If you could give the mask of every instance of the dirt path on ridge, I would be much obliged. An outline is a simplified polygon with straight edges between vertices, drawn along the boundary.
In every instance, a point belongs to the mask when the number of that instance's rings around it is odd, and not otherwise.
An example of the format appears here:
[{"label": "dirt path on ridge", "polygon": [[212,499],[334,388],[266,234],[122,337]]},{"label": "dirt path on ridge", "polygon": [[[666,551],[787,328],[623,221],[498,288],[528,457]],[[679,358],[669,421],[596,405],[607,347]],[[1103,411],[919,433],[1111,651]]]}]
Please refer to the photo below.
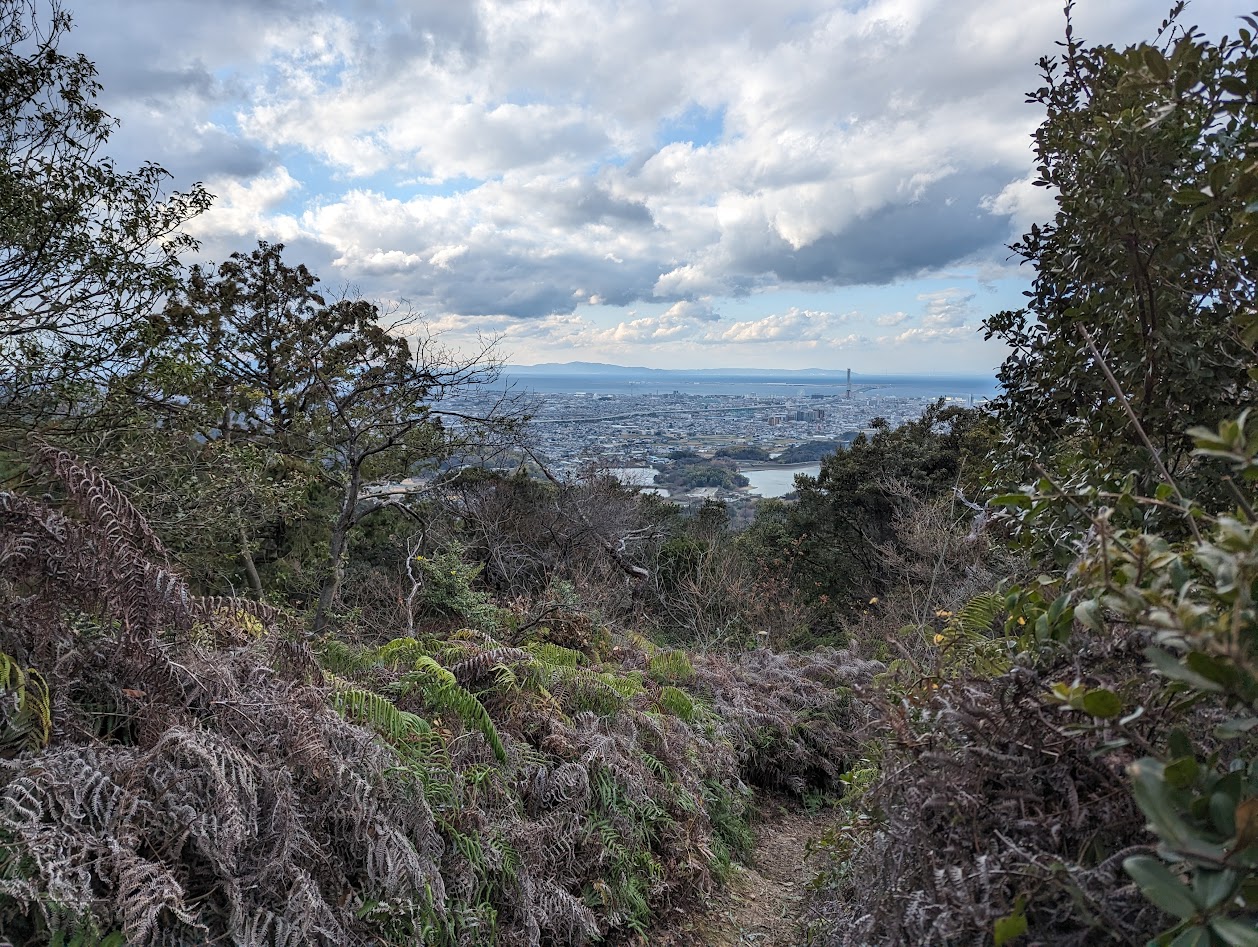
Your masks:
[{"label": "dirt path on ridge", "polygon": [[817,872],[817,860],[807,853],[808,844],[818,838],[836,816],[832,809],[810,814],[793,804],[767,798],[762,805],[760,820],[755,829],[756,843],[747,865],[737,865],[727,887],[717,893],[707,907],[671,928],[667,937],[651,940],[662,947],[805,947],[809,939],[799,923],[808,883]]}]

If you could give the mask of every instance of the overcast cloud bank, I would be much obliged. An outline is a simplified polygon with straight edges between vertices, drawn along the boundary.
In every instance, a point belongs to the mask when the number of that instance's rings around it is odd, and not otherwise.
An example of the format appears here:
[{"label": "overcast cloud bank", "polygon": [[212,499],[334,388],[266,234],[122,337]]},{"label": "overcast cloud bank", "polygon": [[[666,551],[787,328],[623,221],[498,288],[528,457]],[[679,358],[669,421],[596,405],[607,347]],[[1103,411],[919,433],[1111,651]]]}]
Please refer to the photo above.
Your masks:
[{"label": "overcast cloud bank", "polygon": [[[210,260],[263,239],[283,242],[327,281],[412,307],[455,342],[478,333],[503,337],[503,352],[521,362],[571,358],[666,365],[849,364],[868,370],[990,370],[1004,354],[977,330],[985,313],[1016,305],[1027,278],[1003,246],[1030,222],[1052,215],[1052,195],[1031,186],[1030,136],[1040,117],[1022,95],[1037,84],[1035,62],[1062,33],[1061,0],[869,0],[865,2],[710,0],[653,4],[572,0],[511,2],[231,0],[70,0],[79,27],[72,40],[100,65],[106,107],[125,123],[114,144],[123,163],[159,160],[183,183],[203,179],[219,200],[195,226]],[[1076,27],[1087,40],[1125,42],[1148,36],[1163,11],[1144,0],[1081,0]],[[1224,0],[1197,0],[1189,19],[1217,33],[1233,27]]]}]

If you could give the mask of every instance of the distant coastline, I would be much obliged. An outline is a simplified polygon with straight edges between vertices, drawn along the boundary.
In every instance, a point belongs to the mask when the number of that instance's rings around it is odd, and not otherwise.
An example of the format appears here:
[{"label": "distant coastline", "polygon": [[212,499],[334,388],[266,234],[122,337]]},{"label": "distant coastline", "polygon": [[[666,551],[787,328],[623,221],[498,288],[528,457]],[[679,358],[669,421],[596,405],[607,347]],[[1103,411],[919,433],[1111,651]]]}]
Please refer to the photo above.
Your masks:
[{"label": "distant coastline", "polygon": [[998,395],[998,384],[994,374],[961,375],[951,374],[876,375],[852,372],[850,384],[845,370],[739,369],[654,369],[577,362],[569,363],[503,367],[498,384],[509,390],[594,395],[684,394],[695,395],[741,395],[764,398],[787,398],[803,394],[825,396],[864,398],[941,396],[978,403]]},{"label": "distant coastline", "polygon": [[[838,378],[846,381],[848,368],[767,368],[754,366],[710,368],[682,368],[676,369],[629,366],[597,362],[572,361],[540,363],[529,365],[506,364],[502,368],[503,374],[528,375],[551,375],[555,374],[591,376],[608,375],[639,375],[650,376],[665,375],[755,377],[771,376],[801,378],[810,376],[832,380]],[[877,379],[896,380],[923,378],[958,379],[971,378],[983,378],[995,382],[995,370],[989,373],[924,372],[914,373],[868,373],[851,370],[852,383],[869,383]]]}]

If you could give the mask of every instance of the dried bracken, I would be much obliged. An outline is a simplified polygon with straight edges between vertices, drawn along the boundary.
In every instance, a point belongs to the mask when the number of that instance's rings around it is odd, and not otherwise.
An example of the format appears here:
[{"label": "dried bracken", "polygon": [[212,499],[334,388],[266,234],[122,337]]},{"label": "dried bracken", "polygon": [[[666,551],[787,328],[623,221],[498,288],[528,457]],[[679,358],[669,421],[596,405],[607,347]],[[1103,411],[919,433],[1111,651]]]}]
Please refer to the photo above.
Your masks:
[{"label": "dried bracken", "polygon": [[313,651],[275,610],[249,602],[195,596],[139,512],[96,471],[66,451],[40,446],[41,461],[68,496],[63,509],[25,495],[0,493],[0,652],[3,662],[0,738],[0,930],[24,944],[118,932],[131,944],[209,942],[251,945],[413,942],[459,945],[575,944],[633,936],[670,900],[703,892],[728,853],[748,799],[745,781],[805,790],[832,785],[852,744],[849,689],[878,669],[835,651],[788,658],[766,652],[692,660],[636,637],[575,650],[535,637],[503,642],[482,631],[433,631],[374,645],[346,645],[328,637]]},{"label": "dried bracken", "polygon": [[[1139,641],[1108,641],[1082,646],[1078,653],[1033,668],[1029,662],[990,678],[972,673],[941,683],[922,680],[914,685],[884,681],[877,724],[883,754],[869,783],[854,782],[850,820],[827,840],[834,860],[814,909],[831,945],[988,942],[998,919],[1023,915],[1041,944],[1144,944],[1166,921],[1123,874],[1123,858],[1153,848],[1154,841],[1130,793],[1124,767],[1131,758],[1129,749],[1098,750],[1106,736],[1088,716],[1047,701],[1050,683],[1077,680],[1094,687],[1139,673]],[[1153,735],[1165,722],[1152,704],[1135,729]]]}]

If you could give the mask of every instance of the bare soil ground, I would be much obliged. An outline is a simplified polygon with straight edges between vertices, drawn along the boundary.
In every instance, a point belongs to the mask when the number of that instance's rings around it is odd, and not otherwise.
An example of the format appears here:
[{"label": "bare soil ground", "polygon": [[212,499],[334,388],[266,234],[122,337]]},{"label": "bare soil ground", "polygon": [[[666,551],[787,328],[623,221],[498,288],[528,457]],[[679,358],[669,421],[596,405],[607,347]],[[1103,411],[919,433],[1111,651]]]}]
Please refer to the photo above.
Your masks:
[{"label": "bare soil ground", "polygon": [[808,844],[819,836],[832,819],[829,812],[810,814],[795,804],[766,799],[756,831],[756,844],[748,865],[737,866],[727,888],[717,893],[704,908],[676,924],[664,935],[652,937],[651,943],[657,947],[805,947],[810,940],[801,924],[801,915],[808,882],[815,876],[818,867],[808,853]]}]

